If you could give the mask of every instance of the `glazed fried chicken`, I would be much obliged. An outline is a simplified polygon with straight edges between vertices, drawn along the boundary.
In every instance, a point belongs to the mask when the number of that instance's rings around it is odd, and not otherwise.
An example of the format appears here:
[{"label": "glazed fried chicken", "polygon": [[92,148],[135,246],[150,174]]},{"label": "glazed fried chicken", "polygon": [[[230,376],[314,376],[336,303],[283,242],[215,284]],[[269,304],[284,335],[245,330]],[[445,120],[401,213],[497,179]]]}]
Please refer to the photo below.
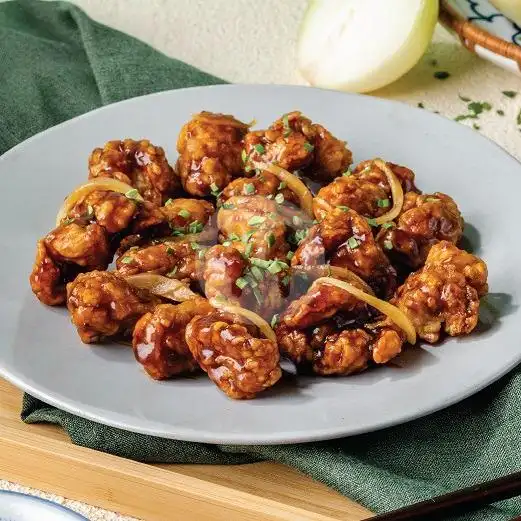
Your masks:
[{"label": "glazed fried chicken", "polygon": [[184,190],[193,196],[204,197],[220,191],[230,182],[232,178],[240,176],[243,171],[243,162],[241,157],[242,147],[242,140],[247,131],[248,126],[229,115],[202,112],[197,114],[187,123],[182,128],[177,141],[177,149],[180,155],[176,165]]},{"label": "glazed fried chicken", "polygon": [[456,245],[463,233],[464,221],[456,204],[450,196],[437,192],[433,194],[422,195],[412,192],[405,194],[404,204],[396,226],[388,229],[382,229],[376,239],[383,247],[388,255],[394,262],[404,264],[414,268],[423,265],[432,245],[440,241],[449,241]]},{"label": "glazed fried chicken", "polygon": [[247,399],[252,398],[260,392],[274,385],[280,378],[282,373],[279,364],[279,351],[276,342],[261,337],[253,326],[246,326],[239,322],[240,318],[226,313],[215,312],[204,316],[196,316],[187,326],[185,336],[189,349],[201,368],[218,387],[231,398],[240,399]]},{"label": "glazed fried chicken", "polygon": [[280,119],[276,121],[266,130],[248,132],[244,139],[247,169],[252,169],[260,163],[275,163],[287,170],[292,171],[305,169],[308,176],[314,179],[332,179],[347,170],[352,161],[352,154],[343,141],[338,140],[327,130],[323,126],[313,123],[299,112],[295,111],[285,115]]},{"label": "glazed fried chicken", "polygon": [[196,199],[179,198],[169,200],[161,209],[171,229],[177,232],[190,233],[199,233],[211,218],[215,211],[214,206],[210,203],[204,200]]},{"label": "glazed fried chicken", "polygon": [[114,273],[103,271],[92,271],[81,275],[67,285],[67,305],[73,323],[76,327],[81,340],[85,343],[94,343],[115,335],[129,335],[138,319],[144,314],[152,310],[161,301],[146,291],[133,287],[121,277]]},{"label": "glazed fried chicken", "polygon": [[457,248],[453,243],[442,241],[432,246],[423,267],[410,275],[396,293],[391,302],[401,309],[409,318],[413,324],[419,337],[431,343],[439,340],[442,330],[451,336],[469,334],[477,326],[479,309],[479,298],[488,292],[486,264],[477,257]]},{"label": "glazed fried chicken", "polygon": [[[357,166],[353,172],[345,172],[330,183],[319,190],[313,202],[313,208],[316,219],[323,220],[332,207],[347,207],[355,211],[364,217],[375,218],[385,214],[392,207],[391,196],[391,189],[385,173],[372,161],[364,161]],[[404,192],[417,191],[414,182],[414,173],[408,168],[391,163],[387,163],[402,185]]]},{"label": "glazed fried chicken", "polygon": [[96,223],[86,223],[80,220],[71,222],[60,225],[38,242],[36,258],[30,278],[31,288],[40,301],[48,305],[59,305],[65,303],[66,293],[65,285],[81,272],[99,269],[106,269],[112,257],[107,231]]},{"label": "glazed fried chicken", "polygon": [[261,196],[236,196],[228,199],[226,206],[222,206],[219,210],[217,218],[217,223],[222,240],[233,242],[234,247],[247,256],[265,259],[285,258],[289,248],[285,238],[286,228],[283,218],[279,215],[277,205],[274,201],[265,198]]},{"label": "glazed fried chicken", "polygon": [[206,299],[198,298],[177,305],[169,304],[157,305],[154,309],[141,317],[134,328],[133,337],[133,349],[136,360],[143,365],[146,372],[154,379],[158,380],[170,378],[175,375],[196,371],[199,367],[188,347],[185,337],[186,326],[195,316],[208,314],[214,311]]},{"label": "glazed fried chicken", "polygon": [[302,265],[309,266],[324,264],[329,260],[332,265],[346,268],[352,271],[366,281],[378,295],[388,296],[392,294],[395,288],[396,280],[396,273],[380,246],[376,242],[373,236],[371,228],[366,219],[353,210],[335,208],[326,215],[322,222],[312,227],[305,238],[300,244],[292,260],[292,266]]},{"label": "glazed fried chicken", "polygon": [[96,148],[91,154],[89,161],[89,178],[104,177],[115,178],[136,188],[145,199],[159,206],[168,198],[169,194],[179,187],[179,181],[173,170],[168,163],[163,149],[152,144],[147,140],[139,140],[126,139],[122,141],[108,141],[103,148]]}]

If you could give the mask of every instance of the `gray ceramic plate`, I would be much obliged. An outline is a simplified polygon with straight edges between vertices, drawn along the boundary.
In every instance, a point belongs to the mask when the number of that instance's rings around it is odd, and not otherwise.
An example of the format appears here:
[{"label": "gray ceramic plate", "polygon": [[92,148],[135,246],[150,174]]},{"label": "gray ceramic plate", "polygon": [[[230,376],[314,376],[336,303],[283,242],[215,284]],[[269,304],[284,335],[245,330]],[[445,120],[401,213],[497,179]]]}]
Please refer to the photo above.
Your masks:
[{"label": "gray ceramic plate", "polygon": [[[19,145],[0,158],[0,175],[4,188],[0,213],[1,256],[0,261],[0,374],[38,398],[86,418],[128,430],[172,438],[217,443],[283,443],[324,439],[366,432],[410,420],[455,403],[494,381],[521,361],[520,333],[521,248],[517,231],[521,189],[521,165],[478,133],[431,113],[381,99],[299,87],[238,85],[180,90],[143,97],[105,107],[55,127]],[[92,149],[108,140],[127,137],[146,138],[165,147],[171,163],[175,158],[175,141],[180,128],[190,115],[203,109],[231,113],[246,121],[256,118],[261,128],[288,110],[299,109],[349,142],[357,161],[378,156],[407,165],[416,172],[418,185],[425,191],[444,191],[456,198],[467,221],[466,242],[489,263],[491,296],[487,298],[496,311],[489,313],[479,331],[464,340],[449,340],[436,347],[421,347],[404,354],[396,367],[381,368],[346,378],[302,378],[280,385],[253,401],[231,401],[204,377],[179,379],[158,383],[146,377],[129,349],[119,346],[82,346],[64,310],[42,306],[34,297],[27,283],[37,239],[53,227],[56,211],[67,192],[87,178],[87,158]]]}]

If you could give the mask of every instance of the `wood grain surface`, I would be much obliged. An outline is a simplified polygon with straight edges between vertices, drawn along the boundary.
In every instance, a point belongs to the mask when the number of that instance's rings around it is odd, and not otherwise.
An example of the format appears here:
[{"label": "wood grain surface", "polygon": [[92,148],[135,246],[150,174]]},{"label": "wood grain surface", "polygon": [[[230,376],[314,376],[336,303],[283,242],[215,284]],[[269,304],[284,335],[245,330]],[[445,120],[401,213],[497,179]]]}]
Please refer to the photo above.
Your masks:
[{"label": "wood grain surface", "polygon": [[201,521],[225,520],[230,521],[357,521],[369,517],[371,512],[297,471],[285,466],[271,462],[229,466],[183,465],[153,465],[140,463],[73,445],[62,430],[52,425],[27,425],[19,420],[21,392],[0,378],[0,477],[43,490],[150,521],[178,521],[190,519]]}]

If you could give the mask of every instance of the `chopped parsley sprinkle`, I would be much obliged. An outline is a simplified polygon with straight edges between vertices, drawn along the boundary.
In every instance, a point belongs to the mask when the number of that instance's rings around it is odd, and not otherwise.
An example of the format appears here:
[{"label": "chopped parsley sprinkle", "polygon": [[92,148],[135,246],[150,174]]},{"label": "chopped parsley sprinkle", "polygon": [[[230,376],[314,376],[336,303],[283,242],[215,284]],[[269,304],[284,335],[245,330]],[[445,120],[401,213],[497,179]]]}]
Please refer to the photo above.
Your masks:
[{"label": "chopped parsley sprinkle", "polygon": [[285,181],[284,181],[280,182],[280,183],[278,187],[278,190],[282,190],[286,188],[287,184]]},{"label": "chopped parsley sprinkle", "polygon": [[231,233],[229,237],[230,240],[235,241],[240,241],[241,239],[237,234],[233,233]]},{"label": "chopped parsley sprinkle", "polygon": [[262,216],[252,216],[248,221],[248,225],[253,226],[257,226],[265,222],[266,218]]},{"label": "chopped parsley sprinkle", "polygon": [[248,243],[245,249],[245,256],[248,257],[251,255],[251,250],[252,252],[253,245],[252,243]]},{"label": "chopped parsley sprinkle", "polygon": [[287,275],[282,279],[282,283],[284,286],[288,286],[288,285],[290,281],[290,277],[291,276]]},{"label": "chopped parsley sprinkle", "polygon": [[425,107],[423,102],[419,102],[417,105],[418,108],[424,109]]},{"label": "chopped parsley sprinkle", "polygon": [[214,195],[219,192],[219,187],[215,184],[217,183],[212,183],[210,186],[211,192],[212,190],[212,195]]},{"label": "chopped parsley sprinkle", "polygon": [[202,248],[201,247],[197,242],[191,242],[190,245],[192,249],[192,250],[196,251]]},{"label": "chopped parsley sprinkle", "polygon": [[292,218],[292,221],[295,226],[299,226],[303,224],[303,222],[302,218],[296,215],[295,214]]},{"label": "chopped parsley sprinkle", "polygon": [[223,246],[228,247],[232,245],[232,242],[228,240],[226,242],[225,240],[222,244]]},{"label": "chopped parsley sprinkle", "polygon": [[270,248],[274,246],[275,242],[275,238],[274,234],[270,232],[271,233],[266,234],[265,238],[267,243]]},{"label": "chopped parsley sprinkle", "polygon": [[178,269],[178,268],[176,265],[170,272],[166,273],[167,278],[168,277],[172,277],[177,273]]},{"label": "chopped parsley sprinkle", "polygon": [[382,228],[387,229],[388,229],[394,226],[394,223],[392,222],[387,222],[382,224]]},{"label": "chopped parsley sprinkle", "polygon": [[360,242],[353,236],[348,239],[347,243],[350,249],[355,249],[359,247],[360,246]]},{"label": "chopped parsley sprinkle", "polygon": [[263,269],[267,269],[270,266],[271,262],[266,260],[254,257],[255,258],[251,258],[250,261],[252,265],[257,266]]},{"label": "chopped parsley sprinkle", "polygon": [[174,249],[168,246],[167,245],[166,252],[169,255],[173,255],[175,251]]},{"label": "chopped parsley sprinkle", "polygon": [[189,232],[193,234],[202,232],[203,230],[203,224],[198,221],[192,221],[194,222],[190,223],[188,228]]},{"label": "chopped parsley sprinkle", "polygon": [[125,195],[128,199],[140,202],[144,202],[143,198],[137,189],[131,189],[126,192]]},{"label": "chopped parsley sprinkle", "polygon": [[280,272],[285,269],[289,268],[288,264],[285,263],[281,261],[276,260],[271,262],[269,267],[267,269],[268,272],[272,274],[276,274]]},{"label": "chopped parsley sprinkle", "polygon": [[294,238],[297,245],[305,239],[307,235],[307,229],[302,229],[304,230],[299,230],[294,234]]},{"label": "chopped parsley sprinkle", "polygon": [[390,250],[394,249],[393,248],[393,245],[391,241],[389,240],[385,240],[383,244],[384,244],[385,249]]},{"label": "chopped parsley sprinkle", "polygon": [[121,262],[124,264],[128,264],[133,262],[133,258],[128,256],[121,258]]},{"label": "chopped parsley sprinkle", "polygon": [[223,203],[222,206],[223,209],[233,209],[236,207],[231,203]]},{"label": "chopped parsley sprinkle", "polygon": [[344,172],[343,172],[342,176],[348,177],[352,175],[352,172],[348,170]]},{"label": "chopped parsley sprinkle", "polygon": [[251,289],[256,299],[258,304],[261,305],[262,303],[262,295],[258,289],[258,288],[255,287]]},{"label": "chopped parsley sprinkle", "polygon": [[248,281],[247,279],[243,277],[239,277],[236,281],[235,283],[238,288],[242,290],[243,289],[247,286],[248,286]]},{"label": "chopped parsley sprinkle", "polygon": [[502,91],[503,95],[504,95],[509,98],[511,98],[511,99],[516,97],[518,93],[516,91],[512,91],[508,90],[506,91]]},{"label": "chopped parsley sprinkle", "polygon": [[275,197],[275,201],[279,204],[282,204],[284,201],[284,195],[282,193],[278,193]]},{"label": "chopped parsley sprinkle", "polygon": [[366,218],[367,221],[369,225],[373,227],[377,227],[378,225],[376,221],[376,219],[372,218]]},{"label": "chopped parsley sprinkle", "polygon": [[386,208],[390,206],[390,200],[388,199],[378,199],[377,202],[377,206],[381,208]]},{"label": "chopped parsley sprinkle", "polygon": [[291,261],[291,260],[294,256],[294,252],[290,251],[289,251],[286,256],[287,260]]},{"label": "chopped parsley sprinkle", "polygon": [[191,216],[191,213],[185,209],[183,209],[178,212],[178,214],[179,216],[184,218],[187,219]]},{"label": "chopped parsley sprinkle", "polygon": [[246,163],[248,159],[248,154],[247,154],[245,149],[244,148],[241,152],[241,156],[243,163]]},{"label": "chopped parsley sprinkle", "polygon": [[261,144],[259,143],[254,145],[254,148],[257,153],[261,155],[265,153],[265,147]]},{"label": "chopped parsley sprinkle", "polygon": [[503,110],[499,109],[495,112],[500,116],[504,116],[505,114],[505,112]]},{"label": "chopped parsley sprinkle", "polygon": [[468,104],[468,110],[475,114],[480,114],[484,111],[488,111],[493,107],[487,102],[482,102],[476,101]]},{"label": "chopped parsley sprinkle", "polygon": [[244,193],[247,194],[251,194],[255,192],[256,191],[255,186],[253,183],[249,183],[244,185]]},{"label": "chopped parsley sprinkle", "polygon": [[258,267],[254,265],[255,266],[251,266],[250,270],[254,278],[255,277],[258,281],[262,281],[264,277],[264,275],[261,269]]},{"label": "chopped parsley sprinkle", "polygon": [[467,97],[460,94],[458,94],[459,99],[462,100],[462,101],[467,103],[471,101],[471,99]]},{"label": "chopped parsley sprinkle", "polygon": [[343,211],[344,212],[348,212],[350,210],[348,206],[340,205],[336,205],[336,209],[337,208]]},{"label": "chopped parsley sprinkle", "polygon": [[250,240],[254,233],[255,232],[251,231],[246,233],[241,237],[242,242],[246,244]]},{"label": "chopped parsley sprinkle", "polygon": [[174,201],[174,199],[170,198],[165,202],[165,206],[167,206],[173,203]]},{"label": "chopped parsley sprinkle", "polygon": [[306,152],[312,152],[314,150],[314,146],[310,143],[309,142],[305,142],[303,146]]},{"label": "chopped parsley sprinkle", "polygon": [[276,325],[277,325],[279,317],[279,315],[278,314],[274,314],[272,318],[270,324],[273,329]]},{"label": "chopped parsley sprinkle", "polygon": [[444,80],[450,77],[450,73],[446,71],[436,71],[434,74],[434,78],[441,80]]}]

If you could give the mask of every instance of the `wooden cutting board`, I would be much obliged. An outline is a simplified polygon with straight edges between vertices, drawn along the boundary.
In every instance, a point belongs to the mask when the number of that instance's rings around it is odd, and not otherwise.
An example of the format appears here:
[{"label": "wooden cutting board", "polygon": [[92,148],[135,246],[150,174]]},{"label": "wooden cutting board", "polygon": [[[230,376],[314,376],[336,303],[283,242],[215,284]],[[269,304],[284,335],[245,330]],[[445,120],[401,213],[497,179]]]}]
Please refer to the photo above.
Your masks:
[{"label": "wooden cutting board", "polygon": [[288,467],[274,463],[262,463],[228,466],[200,465],[154,465],[141,463],[73,445],[61,429],[51,425],[27,425],[19,420],[22,392],[0,378],[0,477],[5,479],[150,521],[217,521],[357,521],[372,516],[369,511],[303,474]]}]

